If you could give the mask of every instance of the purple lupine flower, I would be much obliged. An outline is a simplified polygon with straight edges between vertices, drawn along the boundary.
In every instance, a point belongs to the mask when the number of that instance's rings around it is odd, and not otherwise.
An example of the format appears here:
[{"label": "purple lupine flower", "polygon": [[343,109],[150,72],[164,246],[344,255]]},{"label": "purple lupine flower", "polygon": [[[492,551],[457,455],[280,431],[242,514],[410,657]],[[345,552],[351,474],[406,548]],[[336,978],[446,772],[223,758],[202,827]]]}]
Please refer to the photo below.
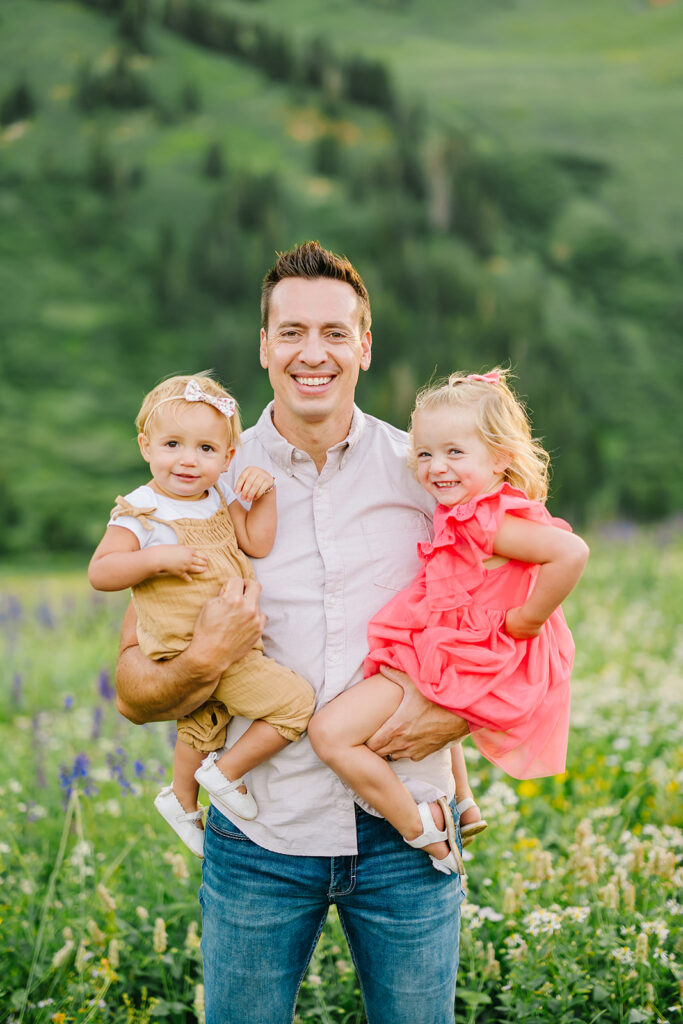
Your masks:
[{"label": "purple lupine flower", "polygon": [[146,770],[144,763],[136,759],[134,762],[133,767],[136,778],[141,778],[145,774]]},{"label": "purple lupine flower", "polygon": [[55,625],[54,617],[50,608],[45,602],[36,607],[35,615],[38,621],[48,629],[54,629]]},{"label": "purple lupine flower", "polygon": [[74,699],[72,695],[66,695],[64,698],[64,705],[63,703],[64,710],[69,711],[73,708],[74,703]]},{"label": "purple lupine flower", "polygon": [[12,681],[12,696],[15,704],[20,708],[23,704],[23,679],[21,673],[14,673]]},{"label": "purple lupine flower", "polygon": [[95,706],[93,712],[91,734],[91,740],[97,740],[100,735],[103,712],[101,706]]},{"label": "purple lupine flower", "polygon": [[100,671],[98,678],[98,690],[101,697],[105,700],[109,702],[113,700],[115,696],[115,690],[110,681],[110,673],[108,669],[104,669]]}]

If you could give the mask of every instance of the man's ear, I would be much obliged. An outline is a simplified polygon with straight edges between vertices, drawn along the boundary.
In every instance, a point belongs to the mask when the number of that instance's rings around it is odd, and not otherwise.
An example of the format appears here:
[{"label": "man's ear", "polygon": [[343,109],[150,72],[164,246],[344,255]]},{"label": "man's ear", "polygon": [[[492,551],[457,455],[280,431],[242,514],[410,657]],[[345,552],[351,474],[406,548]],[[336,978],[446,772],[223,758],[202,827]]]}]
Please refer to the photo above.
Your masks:
[{"label": "man's ear", "polygon": [[150,462],[149,445],[149,440],[147,436],[144,432],[139,432],[137,439],[138,443],[143,459],[148,463]]},{"label": "man's ear", "polygon": [[371,354],[372,338],[371,331],[368,329],[361,337],[361,356],[360,365],[361,369],[366,370],[369,368],[371,361]]},{"label": "man's ear", "polygon": [[260,332],[260,347],[259,352],[260,364],[264,370],[268,368],[267,339],[266,331],[262,328]]}]

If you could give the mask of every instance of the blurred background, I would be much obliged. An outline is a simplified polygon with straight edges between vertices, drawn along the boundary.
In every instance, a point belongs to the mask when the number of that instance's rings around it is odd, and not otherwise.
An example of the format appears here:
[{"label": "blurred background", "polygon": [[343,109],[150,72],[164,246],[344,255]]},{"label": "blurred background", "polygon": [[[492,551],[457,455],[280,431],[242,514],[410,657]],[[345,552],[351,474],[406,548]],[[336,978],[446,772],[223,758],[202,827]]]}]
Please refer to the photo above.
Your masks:
[{"label": "blurred background", "polygon": [[550,4],[540,0],[4,0],[0,6],[0,518],[0,557],[8,564],[52,555],[82,558],[99,541],[113,500],[146,478],[132,426],[142,395],[164,376],[213,368],[240,403],[245,424],[252,424],[270,393],[258,361],[260,281],[279,251],[311,237],[352,259],[370,288],[375,356],[358,394],[365,410],[405,427],[416,388],[433,375],[510,364],[555,465],[550,508],[578,525],[671,518],[683,505],[680,452],[683,192],[679,186],[683,156],[683,7],[673,0],[584,0]]}]

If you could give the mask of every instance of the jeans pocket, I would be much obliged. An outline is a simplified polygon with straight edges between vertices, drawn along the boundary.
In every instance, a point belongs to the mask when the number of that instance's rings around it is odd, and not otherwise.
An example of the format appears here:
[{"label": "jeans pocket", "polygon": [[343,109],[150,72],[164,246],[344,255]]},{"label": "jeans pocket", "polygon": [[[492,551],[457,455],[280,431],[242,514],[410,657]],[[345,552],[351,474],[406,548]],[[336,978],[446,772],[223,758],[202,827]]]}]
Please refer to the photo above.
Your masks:
[{"label": "jeans pocket", "polygon": [[205,827],[209,829],[216,835],[221,838],[239,841],[250,842],[247,836],[235,825],[226,817],[212,804],[207,815]]}]

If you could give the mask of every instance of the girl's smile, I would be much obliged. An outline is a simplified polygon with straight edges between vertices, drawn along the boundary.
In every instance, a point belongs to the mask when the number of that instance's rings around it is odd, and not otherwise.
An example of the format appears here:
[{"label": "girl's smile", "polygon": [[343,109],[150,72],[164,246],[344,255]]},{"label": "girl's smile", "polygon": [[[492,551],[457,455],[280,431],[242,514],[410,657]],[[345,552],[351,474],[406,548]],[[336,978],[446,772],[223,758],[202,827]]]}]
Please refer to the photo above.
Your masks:
[{"label": "girl's smile", "polygon": [[507,460],[491,450],[481,438],[476,428],[472,414],[465,410],[444,406],[417,412],[413,420],[413,446],[417,467],[418,481],[439,503],[448,507],[468,502],[477,496],[492,490],[502,482]]},{"label": "girl's smile", "polygon": [[229,465],[234,449],[228,447],[228,424],[224,415],[203,401],[191,404],[180,401],[178,405],[158,409],[147,432],[139,434],[138,440],[143,457],[150,465],[153,489],[172,498],[184,500],[197,500],[203,497]]}]

